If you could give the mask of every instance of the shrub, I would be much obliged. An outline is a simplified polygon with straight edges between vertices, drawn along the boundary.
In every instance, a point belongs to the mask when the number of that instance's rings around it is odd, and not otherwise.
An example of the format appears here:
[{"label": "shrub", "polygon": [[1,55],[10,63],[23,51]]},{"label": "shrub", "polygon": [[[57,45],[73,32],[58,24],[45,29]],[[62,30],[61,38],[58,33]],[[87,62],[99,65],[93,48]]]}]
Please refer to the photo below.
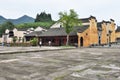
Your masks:
[{"label": "shrub", "polygon": [[32,38],[34,39],[30,40],[31,45],[33,46],[37,46],[38,42],[37,38]]},{"label": "shrub", "polygon": [[16,43],[17,39],[17,37],[15,35],[13,38],[13,42]]}]

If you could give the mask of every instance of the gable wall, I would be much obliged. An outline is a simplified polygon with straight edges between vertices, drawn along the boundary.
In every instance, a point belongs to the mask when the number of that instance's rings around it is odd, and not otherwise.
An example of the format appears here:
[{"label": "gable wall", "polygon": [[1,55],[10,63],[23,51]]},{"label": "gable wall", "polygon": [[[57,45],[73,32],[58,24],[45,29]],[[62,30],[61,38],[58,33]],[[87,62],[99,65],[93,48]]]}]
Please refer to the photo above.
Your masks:
[{"label": "gable wall", "polygon": [[112,31],[111,36],[111,40],[109,41],[113,42],[116,42],[115,31],[115,24],[112,20],[111,22],[110,29]]},{"label": "gable wall", "polygon": [[78,37],[78,46],[79,48],[81,43],[80,40],[82,36],[83,38],[83,46],[86,47],[90,46],[92,44],[98,44],[98,34],[97,27],[97,23],[95,19],[91,19],[89,20],[90,24],[89,22],[90,26],[88,27],[89,28],[84,31],[85,32],[79,33],[77,33]]},{"label": "gable wall", "polygon": [[104,21],[101,25],[102,27],[101,40],[101,44],[107,44],[108,42],[107,29],[107,25]]},{"label": "gable wall", "polygon": [[[86,47],[90,46],[92,44],[99,44],[99,37],[98,32],[96,19],[92,18],[89,20],[90,25],[88,29],[81,33],[77,33],[78,37],[78,45],[80,48],[80,42],[81,44],[80,39],[82,36],[83,38],[83,44],[84,42],[83,46]],[[112,42],[116,42],[116,38],[119,37],[120,39],[120,31],[119,33],[115,33],[115,25],[114,21],[111,21],[109,24],[105,22],[101,23],[102,31],[100,38],[100,44],[108,44],[110,40],[111,43]],[[111,34],[107,33],[109,32],[110,29],[112,32]]]}]

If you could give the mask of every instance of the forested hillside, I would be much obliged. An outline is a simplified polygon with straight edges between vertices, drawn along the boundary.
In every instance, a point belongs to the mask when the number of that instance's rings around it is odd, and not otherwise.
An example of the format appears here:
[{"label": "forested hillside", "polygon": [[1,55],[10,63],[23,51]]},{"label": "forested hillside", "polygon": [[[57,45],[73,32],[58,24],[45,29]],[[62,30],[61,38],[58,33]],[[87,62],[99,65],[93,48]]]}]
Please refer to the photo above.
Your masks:
[{"label": "forested hillside", "polygon": [[0,36],[2,36],[3,32],[4,34],[6,29],[21,28],[32,28],[30,27],[35,28],[39,26],[42,27],[46,29],[49,29],[51,25],[52,25],[56,22],[52,20],[51,14],[48,14],[44,12],[39,13],[41,14],[37,14],[35,19],[33,19],[33,18],[26,15],[23,16],[17,19],[12,20],[14,19],[7,19],[1,16],[0,17],[1,20],[0,21],[4,21],[0,24]]}]

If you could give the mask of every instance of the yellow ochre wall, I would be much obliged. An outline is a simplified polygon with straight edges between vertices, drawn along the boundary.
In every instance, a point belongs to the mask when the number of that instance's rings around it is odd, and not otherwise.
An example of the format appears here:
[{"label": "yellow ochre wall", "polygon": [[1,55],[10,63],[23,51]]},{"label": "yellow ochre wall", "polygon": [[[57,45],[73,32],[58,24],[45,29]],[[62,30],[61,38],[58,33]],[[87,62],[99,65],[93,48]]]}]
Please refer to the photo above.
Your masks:
[{"label": "yellow ochre wall", "polygon": [[115,32],[115,25],[114,21],[111,21],[110,30],[112,30],[111,36],[111,40],[109,41],[114,42],[116,41]]},{"label": "yellow ochre wall", "polygon": [[[87,47],[91,45],[92,44],[98,44],[98,39],[99,41],[97,26],[97,22],[95,18],[92,18],[89,20],[90,24],[88,28],[88,30],[87,28],[84,32],[80,33],[79,32],[77,33],[78,37],[78,47],[82,47],[80,46],[81,44],[80,40],[82,36],[83,40],[83,47]],[[117,36],[115,33],[115,25],[114,21],[111,21],[109,24],[109,26],[106,22],[102,22],[101,24],[102,28],[101,39],[101,44],[108,44],[108,41],[113,42],[117,41],[116,40],[116,36]],[[112,32],[110,36],[110,40],[109,41],[108,29],[112,31]]]},{"label": "yellow ochre wall", "polygon": [[107,44],[108,43],[108,39],[109,39],[107,35],[107,25],[104,21],[101,25],[102,27],[101,40],[101,44]]},{"label": "yellow ochre wall", "polygon": [[120,38],[120,32],[116,32],[115,34],[116,38]]},{"label": "yellow ochre wall", "polygon": [[91,18],[89,21],[90,23],[90,25],[87,30],[86,30],[82,33],[77,33],[78,37],[78,46],[79,48],[81,44],[80,43],[81,36],[83,39],[83,46],[86,47],[92,44],[97,44],[98,42],[98,36],[97,32],[98,34],[97,29],[97,24],[96,20]]}]

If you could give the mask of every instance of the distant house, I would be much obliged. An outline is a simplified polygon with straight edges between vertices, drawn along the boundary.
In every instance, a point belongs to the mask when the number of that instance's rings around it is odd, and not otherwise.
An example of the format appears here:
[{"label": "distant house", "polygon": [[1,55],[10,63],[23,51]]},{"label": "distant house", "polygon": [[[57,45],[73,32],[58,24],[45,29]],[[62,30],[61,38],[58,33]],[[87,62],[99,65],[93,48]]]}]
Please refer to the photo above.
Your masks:
[{"label": "distant house", "polygon": [[7,29],[6,28],[5,32],[0,39],[0,42],[11,43],[13,43],[13,38],[16,38],[16,41],[17,43],[26,42],[26,40],[24,36],[26,35],[24,34],[28,34],[34,31],[34,28],[23,28],[19,29],[15,28],[11,30]]},{"label": "distant house", "polygon": [[42,28],[42,27],[39,26],[31,32],[28,33],[24,35],[25,38],[27,42],[36,37],[39,39],[41,38],[38,36],[46,31],[48,30]]},{"label": "distant house", "polygon": [[50,27],[51,28],[61,28],[62,27],[62,23],[58,22],[57,22]]},{"label": "distant house", "polygon": [[37,29],[31,28],[23,28],[19,29],[15,28],[11,30],[7,29],[6,28],[5,32],[0,39],[0,42],[13,43],[13,38],[16,38],[16,42],[19,43],[28,41],[32,38],[35,37],[41,33],[41,31],[45,31],[47,30],[40,27],[35,28]]},{"label": "distant house", "polygon": [[47,31],[47,30],[39,26],[33,31]]},{"label": "distant house", "polygon": [[26,29],[21,29],[13,28],[15,29],[11,30],[6,29],[4,34],[2,35],[1,42],[3,42],[12,43],[13,41],[13,37],[16,37],[16,42],[20,42],[19,43],[23,42],[24,36],[25,32],[26,34]]},{"label": "distant house", "polygon": [[[49,45],[48,42],[51,41],[51,45],[54,46],[59,46],[66,45],[66,40],[67,42],[66,37],[67,35],[63,26],[61,25],[63,24],[58,22],[56,23],[49,28],[51,29],[49,29],[45,32],[39,35],[39,36],[42,40],[43,45]],[[69,41],[70,45],[76,45],[78,42],[78,37],[77,32],[80,31],[82,32],[88,28],[88,26],[89,25],[85,25],[87,24],[89,24],[85,21],[85,20],[82,19],[82,21],[84,21],[84,23],[86,22],[87,23],[86,24],[85,23],[84,26],[76,26],[74,27],[72,32],[70,33],[69,37]]]}]

